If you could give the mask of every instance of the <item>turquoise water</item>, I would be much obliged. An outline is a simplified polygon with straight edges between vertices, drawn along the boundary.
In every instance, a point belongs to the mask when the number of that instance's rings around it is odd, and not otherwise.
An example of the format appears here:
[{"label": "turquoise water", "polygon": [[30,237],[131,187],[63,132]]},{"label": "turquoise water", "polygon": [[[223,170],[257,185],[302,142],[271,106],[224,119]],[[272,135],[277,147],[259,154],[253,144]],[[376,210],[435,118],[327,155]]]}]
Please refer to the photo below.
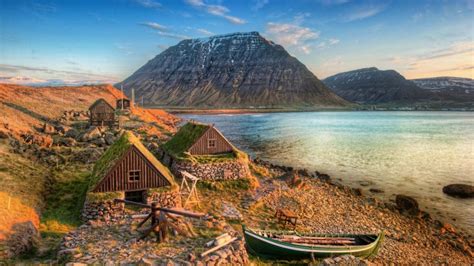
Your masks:
[{"label": "turquoise water", "polygon": [[[437,218],[456,225],[474,233],[474,199],[455,199],[442,194],[442,186],[453,183],[461,183],[474,184],[474,113],[466,112],[302,112],[295,113],[242,114],[236,115],[182,115],[183,118],[215,124],[235,145],[252,155],[275,163],[328,173],[332,178],[339,179],[346,184],[367,190],[372,187],[383,189],[385,193],[375,195],[389,200],[399,193],[415,197],[423,208]],[[360,187],[360,181],[368,181],[373,184],[368,187]]]}]

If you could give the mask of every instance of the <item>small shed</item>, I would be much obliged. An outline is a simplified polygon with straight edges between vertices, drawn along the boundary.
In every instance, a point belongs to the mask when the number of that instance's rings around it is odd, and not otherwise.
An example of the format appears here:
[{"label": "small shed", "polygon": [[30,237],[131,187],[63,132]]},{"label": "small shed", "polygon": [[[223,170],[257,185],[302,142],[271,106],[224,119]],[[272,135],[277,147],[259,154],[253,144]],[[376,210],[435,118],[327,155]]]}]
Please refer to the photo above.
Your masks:
[{"label": "small shed", "polygon": [[90,117],[90,124],[96,126],[112,126],[116,124],[117,122],[115,118],[115,109],[105,100],[101,98],[96,101],[89,107]]},{"label": "small shed", "polygon": [[136,201],[144,201],[147,189],[167,187],[176,187],[174,178],[169,169],[159,162],[154,156],[140,141],[133,133],[126,131],[114,144],[110,146],[96,164],[91,175],[90,192],[96,193],[99,192],[116,192],[118,191],[125,192],[125,199]]},{"label": "small shed", "polygon": [[131,104],[129,99],[125,98],[121,98],[123,99],[118,99],[116,102],[116,109],[121,110],[121,109],[126,110],[130,109]]},{"label": "small shed", "polygon": [[189,122],[181,127],[171,140],[164,144],[164,149],[174,155],[178,156],[184,153],[188,153],[192,155],[213,155],[229,153],[235,151],[233,146],[214,125],[203,124],[195,122]]}]

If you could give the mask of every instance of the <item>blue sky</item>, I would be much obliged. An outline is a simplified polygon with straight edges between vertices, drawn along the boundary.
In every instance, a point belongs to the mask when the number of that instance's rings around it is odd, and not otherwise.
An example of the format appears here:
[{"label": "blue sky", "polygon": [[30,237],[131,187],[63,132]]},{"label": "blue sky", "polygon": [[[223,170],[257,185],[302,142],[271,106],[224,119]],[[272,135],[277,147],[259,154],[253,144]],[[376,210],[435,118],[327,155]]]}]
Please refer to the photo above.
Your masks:
[{"label": "blue sky", "polygon": [[63,82],[73,84],[83,82],[115,82],[120,81],[165,49],[184,39],[236,32],[258,31],[264,36],[282,45],[320,78],[353,69],[375,66],[381,69],[395,69],[408,78],[439,76],[458,76],[474,78],[474,0],[412,1],[298,0],[287,1],[267,0],[240,1],[210,0],[122,0],[112,1],[90,0],[79,1],[31,0],[0,0],[0,76],[3,81],[20,83],[37,82]]}]

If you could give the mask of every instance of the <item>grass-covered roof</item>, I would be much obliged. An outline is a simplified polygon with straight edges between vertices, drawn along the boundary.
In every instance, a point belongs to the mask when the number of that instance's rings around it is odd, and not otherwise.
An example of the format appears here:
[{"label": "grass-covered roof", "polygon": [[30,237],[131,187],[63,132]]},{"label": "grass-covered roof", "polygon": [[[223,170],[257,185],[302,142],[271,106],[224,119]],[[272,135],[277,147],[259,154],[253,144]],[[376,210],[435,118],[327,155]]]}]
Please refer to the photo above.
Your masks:
[{"label": "grass-covered roof", "polygon": [[159,162],[156,158],[141,142],[134,134],[126,130],[119,139],[115,143],[110,146],[96,163],[94,167],[91,175],[89,187],[89,191],[92,191],[131,147],[133,146],[138,149],[153,166],[158,169],[161,174],[167,179],[171,186],[176,186],[173,176],[168,168]]},{"label": "grass-covered roof", "polygon": [[202,124],[194,122],[189,122],[181,127],[179,131],[172,138],[161,147],[171,155],[177,158],[185,157],[184,153],[208,130],[210,126],[205,124]]}]

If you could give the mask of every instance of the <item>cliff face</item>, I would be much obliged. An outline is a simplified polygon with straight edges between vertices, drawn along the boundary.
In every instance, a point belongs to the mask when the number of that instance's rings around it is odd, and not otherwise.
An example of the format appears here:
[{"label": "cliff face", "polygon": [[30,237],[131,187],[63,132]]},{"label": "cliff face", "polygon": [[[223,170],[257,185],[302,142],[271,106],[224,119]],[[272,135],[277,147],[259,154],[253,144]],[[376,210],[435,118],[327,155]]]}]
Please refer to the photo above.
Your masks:
[{"label": "cliff face", "polygon": [[337,74],[324,79],[324,83],[333,90],[336,94],[349,101],[360,103],[374,104],[379,103],[387,103],[391,102],[400,103],[408,103],[430,98],[430,93],[425,91],[417,86],[414,82],[407,80],[397,72],[393,70],[389,70],[383,71],[373,67],[371,68],[365,68]]},{"label": "cliff face", "polygon": [[256,32],[215,36],[209,38],[184,40],[176,45],[169,48],[151,60],[122,82],[115,86],[122,85],[126,93],[130,96],[132,87],[135,91],[137,101],[143,97],[144,103],[165,106],[225,108],[266,107],[307,107],[330,106],[343,106],[348,103],[335,95],[300,62],[295,58],[289,55],[284,48],[262,37]]}]

